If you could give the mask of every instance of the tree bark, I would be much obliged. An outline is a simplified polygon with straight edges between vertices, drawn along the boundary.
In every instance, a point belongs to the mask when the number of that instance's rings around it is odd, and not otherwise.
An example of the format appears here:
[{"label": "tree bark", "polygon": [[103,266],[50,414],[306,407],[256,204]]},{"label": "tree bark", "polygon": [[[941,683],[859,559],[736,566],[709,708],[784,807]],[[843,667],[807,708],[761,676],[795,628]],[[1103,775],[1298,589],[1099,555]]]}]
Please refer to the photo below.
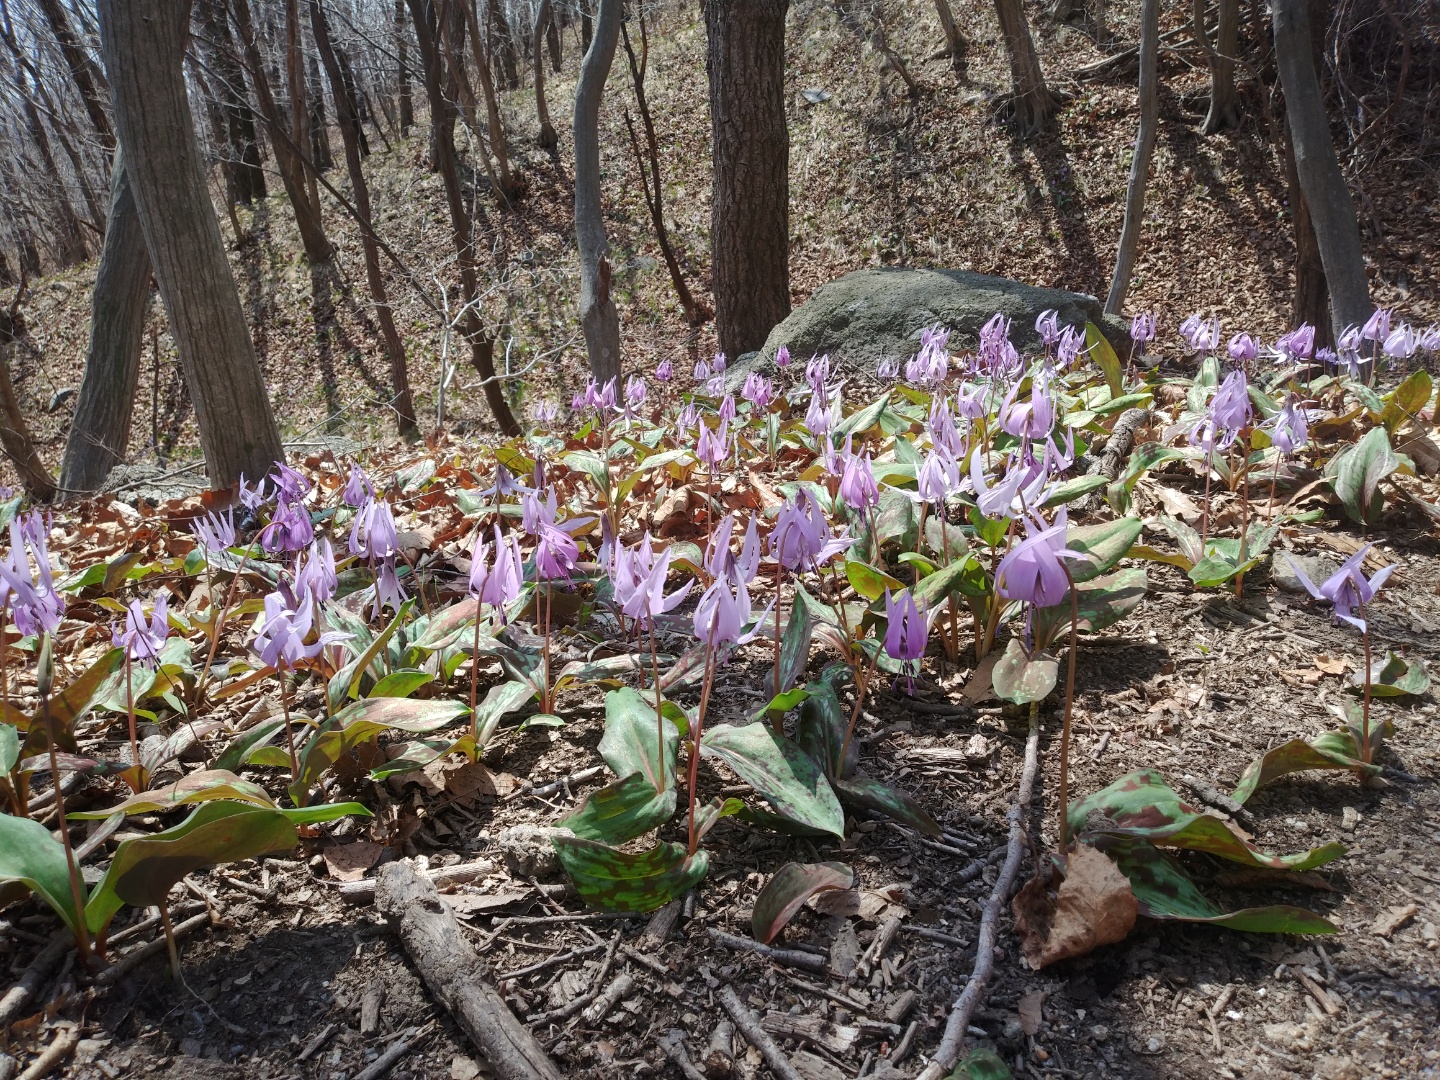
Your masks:
[{"label": "tree bark", "polygon": [[414,115],[408,52],[408,41],[405,29],[405,0],[395,0],[395,31],[398,72],[399,125],[402,136],[408,135],[414,124]]},{"label": "tree bark", "polygon": [[768,334],[790,311],[788,268],[788,133],[785,108],[785,19],[789,0],[705,0],[707,43],[706,62],[711,110],[713,175],[711,242],[716,325],[721,350],[732,357],[760,348]]},{"label": "tree bark", "polygon": [[92,297],[92,319],[85,366],[66,444],[61,471],[61,486],[71,492],[99,491],[115,465],[124,460],[128,448],[143,345],[143,333],[148,305],[151,266],[124,156],[117,150],[111,172],[111,197],[107,227]]},{"label": "tree bark", "polygon": [[463,10],[465,25],[468,31],[483,95],[485,99],[490,150],[496,160],[502,205],[507,204],[519,194],[520,188],[511,170],[508,149],[508,143],[486,52],[479,30],[478,20],[471,0],[455,0]]},{"label": "tree bark", "polygon": [[[365,111],[364,106],[365,100],[348,57],[344,51],[332,45],[341,79],[341,86],[348,102],[348,111],[341,109],[337,96],[336,100],[337,122],[344,125],[347,115],[362,159],[369,156],[370,148],[364,129]],[[332,81],[332,98],[340,92]],[[372,115],[371,120],[377,131],[384,137],[379,125],[375,124]]]},{"label": "tree bark", "polygon": [[8,309],[0,308],[0,445],[15,467],[25,491],[38,501],[50,501],[56,494],[56,483],[37,451],[20,407],[10,374],[9,347],[24,331],[18,311],[18,295],[16,303]]},{"label": "tree bark", "polygon": [[[285,70],[290,112],[290,139],[294,146],[308,149],[318,170],[328,169],[328,162],[322,161],[316,151],[316,142],[311,130],[311,116],[305,66],[304,39],[299,13],[299,0],[285,0],[284,9],[286,28]],[[305,170],[306,195],[312,208],[319,208],[318,184],[314,170]]]},{"label": "tree bark", "polygon": [[[489,21],[492,32],[492,47],[490,51],[494,54],[504,75],[507,89],[513,90],[518,88],[520,84],[518,67],[518,58],[511,27],[499,0],[488,0]],[[474,18],[474,8],[469,7],[470,17]]]},{"label": "tree bark", "polygon": [[1239,0],[1217,0],[1217,41],[1212,49],[1205,25],[1206,0],[1194,0],[1193,11],[1194,35],[1206,53],[1210,71],[1210,99],[1207,114],[1201,128],[1203,134],[1207,135],[1237,127],[1235,73],[1239,24]]},{"label": "tree bark", "polygon": [[1143,221],[1146,186],[1158,129],[1159,0],[1142,0],[1139,61],[1139,125],[1127,188],[1124,217],[1114,273],[1104,309],[1107,314],[1120,314],[1130,285]]},{"label": "tree bark", "polygon": [[309,73],[308,86],[315,89],[307,91],[308,123],[309,143],[314,170],[305,170],[310,180],[313,206],[319,207],[318,193],[315,189],[316,181],[315,174],[327,171],[335,164],[329,141],[329,130],[326,118],[324,93],[321,87],[319,68],[315,55],[311,53],[308,57]]},{"label": "tree bark", "polygon": [[109,93],[108,85],[75,35],[60,0],[38,0],[38,4],[56,39],[91,122],[107,150],[113,150],[115,143],[114,133],[105,108]]},{"label": "tree bark", "polygon": [[562,47],[561,36],[557,18],[552,6],[550,17],[546,24],[546,41],[553,73],[560,74],[562,66]]},{"label": "tree bark", "polygon": [[254,86],[261,116],[269,133],[277,164],[290,201],[307,259],[312,263],[327,261],[335,251],[324,233],[318,204],[311,204],[308,193],[304,165],[300,158],[306,146],[293,140],[288,126],[284,123],[272,93],[259,48],[248,0],[231,0],[243,46],[249,75]]},{"label": "tree bark", "polygon": [[1331,137],[1313,57],[1311,32],[1306,0],[1272,0],[1272,15],[1278,68],[1285,99],[1287,120],[1294,147],[1297,177],[1310,211],[1330,293],[1332,326],[1338,336],[1349,325],[1363,325],[1373,313],[1354,203],[1342,173]]},{"label": "tree bark", "polygon": [[1047,87],[1038,55],[1020,0],[994,0],[998,20],[1005,40],[1012,78],[1011,122],[1022,137],[1029,137],[1043,131],[1059,103]]},{"label": "tree bark", "polygon": [[222,0],[196,0],[201,22],[209,42],[209,62],[218,79],[217,94],[223,111],[231,157],[225,164],[234,185],[237,200],[247,206],[267,197],[266,179],[262,165],[254,115],[248,98],[243,69],[234,46]]},{"label": "tree bark", "polygon": [[953,65],[959,68],[963,63],[967,49],[967,44],[956,23],[953,12],[948,0],[935,0],[937,14],[947,41],[947,51]]},{"label": "tree bark", "polygon": [[408,374],[405,350],[395,325],[380,266],[379,251],[375,238],[368,189],[363,173],[358,132],[359,124],[328,29],[321,0],[308,0],[313,37],[330,82],[357,214],[359,218],[368,287],[389,359],[393,394],[393,405],[400,434],[406,437],[415,434],[418,428]]},{"label": "tree bark", "polygon": [[618,313],[610,290],[612,274],[602,206],[598,120],[601,100],[619,39],[623,0],[600,0],[591,44],[582,61],[575,99],[573,129],[575,161],[575,227],[581,267],[580,313],[591,375],[602,383],[620,376],[620,351]]},{"label": "tree bark", "polygon": [[103,56],[113,89],[116,127],[146,243],[194,406],[209,477],[214,487],[229,488],[243,475],[261,476],[283,457],[283,448],[226,257],[195,134],[181,63],[188,40],[189,0],[102,0],[97,4]]},{"label": "tree bark", "polygon": [[464,329],[472,349],[472,363],[482,380],[485,396],[499,428],[506,435],[520,434],[520,428],[512,413],[494,369],[494,341],[486,332],[473,302],[478,292],[474,245],[471,236],[471,225],[459,181],[453,133],[453,107],[442,91],[441,62],[437,42],[438,28],[433,0],[407,0],[415,27],[427,98],[431,109],[431,137],[436,169],[440,172],[445,189],[462,286],[462,302],[465,306]]},{"label": "tree bark", "polygon": [[535,70],[534,78],[537,114],[540,129],[538,144],[541,148],[552,151],[558,147],[558,134],[551,121],[545,95],[544,53],[546,34],[554,24],[552,0],[541,0],[536,18],[533,47]]}]

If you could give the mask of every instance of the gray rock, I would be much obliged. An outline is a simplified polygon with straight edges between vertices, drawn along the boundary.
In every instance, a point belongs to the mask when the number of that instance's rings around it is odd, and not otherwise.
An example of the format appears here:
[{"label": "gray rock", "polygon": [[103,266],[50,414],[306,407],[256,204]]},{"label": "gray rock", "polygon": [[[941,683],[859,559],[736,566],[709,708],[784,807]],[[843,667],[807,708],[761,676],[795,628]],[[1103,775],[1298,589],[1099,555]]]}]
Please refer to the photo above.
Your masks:
[{"label": "gray rock", "polygon": [[1284,592],[1308,595],[1308,591],[1295,572],[1297,566],[1317,587],[1337,571],[1339,564],[1323,556],[1305,556],[1276,551],[1271,559],[1270,569],[1271,579],[1277,588]]},{"label": "gray rock", "polygon": [[959,270],[879,268],[855,271],[821,286],[809,299],[772,330],[760,352],[739,357],[727,372],[727,382],[739,384],[756,363],[771,362],[780,346],[787,346],[796,362],[802,364],[814,354],[827,354],[840,370],[870,371],[878,360],[891,356],[905,361],[918,350],[921,331],[938,323],[951,331],[951,348],[975,346],[980,328],[998,311],[1012,320],[1011,337],[1019,350],[1036,350],[1041,346],[1033,324],[1042,310],[1058,309],[1061,323],[1078,326],[1095,321],[1123,357],[1128,349],[1127,327],[1120,319],[1104,316],[1101,302],[1089,295],[1032,286],[1007,279]]},{"label": "gray rock", "polygon": [[495,836],[494,847],[513,877],[523,880],[532,877],[545,878],[559,872],[559,859],[550,838],[557,835],[574,836],[569,829],[522,824],[505,829]]}]

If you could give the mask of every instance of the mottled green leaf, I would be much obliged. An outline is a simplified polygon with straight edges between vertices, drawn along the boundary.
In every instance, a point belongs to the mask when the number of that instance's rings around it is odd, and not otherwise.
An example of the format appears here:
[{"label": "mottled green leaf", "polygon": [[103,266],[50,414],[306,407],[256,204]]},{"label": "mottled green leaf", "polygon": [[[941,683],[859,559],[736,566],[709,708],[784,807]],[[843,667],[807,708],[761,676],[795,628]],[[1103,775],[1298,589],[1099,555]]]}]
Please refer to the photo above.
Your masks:
[{"label": "mottled green leaf", "polygon": [[859,595],[872,602],[880,599],[887,590],[897,593],[905,588],[905,584],[867,563],[849,559],[845,565],[846,578]]},{"label": "mottled green leaf", "polygon": [[869,809],[910,825],[927,836],[937,837],[941,835],[941,828],[921,805],[908,793],[863,775],[855,775],[845,778],[832,778],[832,784],[840,800],[844,803]]},{"label": "mottled green leaf", "polygon": [[1068,527],[1066,534],[1066,547],[1082,554],[1084,558],[1068,560],[1068,565],[1073,580],[1082,583],[1092,580],[1112,569],[1121,559],[1127,556],[1143,528],[1141,518],[1121,517],[1108,522],[1089,525]]},{"label": "mottled green leaf", "polygon": [[705,804],[696,808],[695,815],[695,829],[697,845],[719,821],[726,817],[738,815],[746,809],[742,801],[735,798],[722,798],[717,796]]},{"label": "mottled green leaf", "polygon": [[[792,603],[790,613],[782,635],[780,647],[780,686],[772,688],[777,696],[791,689],[803,676],[808,662],[813,636],[813,623],[804,604]],[[777,610],[775,617],[780,617]]]},{"label": "mottled green leaf", "polygon": [[1058,662],[1044,655],[1028,656],[1020,639],[1011,637],[1003,655],[995,662],[991,677],[992,685],[999,698],[1015,704],[1026,704],[1036,701],[1042,701],[1054,690],[1058,675]]},{"label": "mottled green leaf", "polygon": [[417,690],[433,681],[433,675],[427,671],[411,669],[394,671],[380,679],[366,697],[373,698],[407,698]]},{"label": "mottled green leaf", "polygon": [[60,693],[49,698],[46,709],[37,709],[31,720],[21,753],[24,758],[45,751],[47,746],[45,718],[47,714],[54,733],[56,748],[72,753],[77,752],[73,731],[75,722],[86,710],[104,681],[124,663],[124,649],[112,648],[98,659],[78,678],[71,683]]},{"label": "mottled green leaf", "polygon": [[[1084,633],[1094,633],[1116,624],[1131,614],[1143,599],[1148,588],[1148,574],[1144,567],[1128,567],[1107,576],[1078,585],[1078,629]],[[1032,617],[1032,631],[1036,649],[1044,651],[1057,639],[1068,639],[1072,610],[1068,599],[1060,604],[1034,610]]]},{"label": "mottled green leaf", "polygon": [[708,869],[708,854],[703,849],[688,857],[682,845],[666,842],[642,853],[623,852],[594,841],[577,837],[557,836],[552,840],[563,866],[583,900],[590,906],[612,911],[642,913],[654,910],[683,894],[702,880]]},{"label": "mottled green leaf", "polygon": [[[1425,694],[1429,689],[1431,680],[1425,662],[1419,658],[1409,659],[1393,652],[1387,652],[1379,667],[1375,669],[1371,679],[1371,695],[1379,697],[1418,696]],[[1365,673],[1362,668],[1351,675],[1352,687],[1362,691],[1365,684]]]},{"label": "mottled green leaf", "polygon": [[489,743],[504,716],[517,710],[537,695],[535,688],[527,682],[511,680],[491,687],[477,705],[472,723],[475,750],[483,750]]},{"label": "mottled green leaf", "polygon": [[[901,550],[915,550],[919,521],[917,505],[908,495],[893,489],[888,489],[881,493],[879,506],[875,511],[875,531],[878,542],[882,547],[894,540]],[[879,553],[871,552],[871,558],[877,558]]]},{"label": "mottled green leaf", "polygon": [[600,754],[614,773],[621,778],[637,773],[644,777],[656,793],[673,787],[680,734],[671,720],[657,717],[653,698],[646,698],[631,687],[608,692],[605,699],[606,714],[605,731],[599,745]]},{"label": "mottled green leaf", "polygon": [[99,820],[116,813],[132,814],[168,811],[184,805],[219,800],[231,800],[264,807],[274,807],[275,803],[263,788],[226,770],[212,769],[188,774],[171,785],[132,795],[120,803],[101,810],[72,813],[66,816],[74,820]]},{"label": "mottled green leaf", "polygon": [[1378,522],[1383,508],[1383,498],[1379,484],[1399,467],[1400,461],[1392,450],[1388,434],[1383,427],[1374,427],[1353,446],[1341,451],[1332,465],[1331,481],[1337,496],[1352,520],[1373,525]]},{"label": "mottled green leaf", "polygon": [[852,741],[842,760],[842,755],[848,724],[848,717],[834,687],[826,680],[808,684],[810,695],[802,705],[796,731],[796,744],[832,779],[851,775],[858,760],[858,746]]},{"label": "mottled green leaf", "polygon": [[590,794],[578,811],[556,823],[562,827],[568,828],[580,837],[614,845],[622,844],[659,826],[674,813],[677,796],[674,784],[658,791],[649,779],[637,771]]},{"label": "mottled green leaf", "polygon": [[768,801],[779,814],[805,825],[843,838],[843,814],[833,790],[818,766],[796,745],[777,733],[768,724],[752,724],[741,727],[719,725],[705,732],[701,739],[701,754],[719,758]]},{"label": "mottled green leaf", "polygon": [[1248,766],[1231,796],[1236,802],[1245,803],[1256,791],[1282,776],[1300,771],[1321,770],[1346,770],[1368,775],[1379,775],[1381,766],[1364,763],[1360,758],[1356,740],[1349,731],[1331,731],[1313,740],[1294,739],[1272,749]]},{"label": "mottled green leaf", "polygon": [[1097,474],[1074,477],[1054,485],[1046,490],[1046,497],[1041,504],[1042,508],[1049,509],[1070,503],[1094,491],[1107,486],[1110,482],[1106,476]]},{"label": "mottled green leaf", "polygon": [[807,900],[818,892],[850,889],[854,882],[853,871],[843,863],[828,861],[808,864],[789,862],[776,871],[756,899],[752,914],[752,936],[766,945],[774,940]]}]

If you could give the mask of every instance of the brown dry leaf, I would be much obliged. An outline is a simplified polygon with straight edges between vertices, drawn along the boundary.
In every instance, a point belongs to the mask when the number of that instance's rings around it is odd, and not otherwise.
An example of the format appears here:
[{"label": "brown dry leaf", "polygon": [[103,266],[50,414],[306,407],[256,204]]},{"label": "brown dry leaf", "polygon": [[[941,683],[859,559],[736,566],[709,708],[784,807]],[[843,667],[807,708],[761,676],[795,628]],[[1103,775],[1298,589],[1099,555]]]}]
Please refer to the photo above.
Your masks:
[{"label": "brown dry leaf", "polygon": [[1003,653],[997,649],[985,656],[970,675],[961,691],[961,698],[969,704],[976,705],[995,698],[992,682],[993,669]]},{"label": "brown dry leaf", "polygon": [[457,893],[445,895],[444,902],[458,918],[468,918],[487,914],[499,909],[511,909],[518,914],[530,909],[538,899],[538,894],[532,888],[505,888],[492,893]]},{"label": "brown dry leaf", "polygon": [[1348,658],[1340,657],[1333,658],[1322,654],[1315,657],[1315,667],[1322,673],[1333,675],[1344,675],[1349,666]]},{"label": "brown dry leaf", "polygon": [[1410,922],[1418,913],[1418,905],[1412,904],[1391,906],[1374,923],[1371,931],[1374,935],[1387,938]]},{"label": "brown dry leaf", "polygon": [[841,890],[832,889],[817,893],[807,901],[807,905],[822,915],[837,915],[848,918],[860,914],[862,907],[862,895],[857,889]]},{"label": "brown dry leaf", "polygon": [[1032,991],[1022,996],[1017,1005],[1018,1014],[1022,1029],[1026,1035],[1034,1037],[1039,1031],[1042,1021],[1042,1007],[1046,994],[1042,991]]},{"label": "brown dry leaf", "polygon": [[354,881],[363,878],[370,869],[374,867],[386,850],[385,844],[361,841],[325,849],[322,853],[330,876],[339,881]]},{"label": "brown dry leaf", "polygon": [[1035,877],[1017,895],[1012,905],[1016,930],[1022,939],[1022,951],[1027,964],[1036,970],[1067,958],[1086,955],[1100,946],[1124,940],[1135,924],[1138,908],[1127,878],[1106,855],[1082,844],[1067,859],[1066,875],[1052,903],[1045,880]]},{"label": "brown dry leaf", "polygon": [[1176,489],[1161,486],[1157,486],[1154,493],[1169,514],[1186,522],[1198,521],[1202,514],[1202,509],[1191,497]]}]

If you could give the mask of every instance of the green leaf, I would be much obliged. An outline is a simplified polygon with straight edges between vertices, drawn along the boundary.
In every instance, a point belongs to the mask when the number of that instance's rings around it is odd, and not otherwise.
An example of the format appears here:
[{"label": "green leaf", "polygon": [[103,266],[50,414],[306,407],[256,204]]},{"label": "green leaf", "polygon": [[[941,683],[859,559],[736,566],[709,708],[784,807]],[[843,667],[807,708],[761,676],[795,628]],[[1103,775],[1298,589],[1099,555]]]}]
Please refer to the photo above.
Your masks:
[{"label": "green leaf", "polygon": [[[1380,697],[1419,696],[1425,694],[1429,689],[1431,680],[1424,661],[1417,658],[1410,660],[1388,650],[1379,668],[1374,671],[1371,680],[1371,695]],[[1365,683],[1365,671],[1359,670],[1351,675],[1352,688],[1363,690]]]},{"label": "green leaf", "polygon": [[752,715],[752,721],[782,717],[801,704],[810,697],[810,689],[803,687],[793,687],[781,694],[776,695],[761,709]]},{"label": "green leaf", "polygon": [[688,858],[682,845],[664,842],[645,852],[629,853],[586,839],[561,835],[552,839],[563,866],[583,900],[591,906],[611,911],[643,913],[654,910],[683,894],[702,880],[708,870],[708,853],[701,849]]},{"label": "green leaf", "polygon": [[850,775],[858,760],[858,746],[852,741],[843,761],[841,756],[849,721],[835,688],[824,680],[808,684],[809,696],[801,707],[796,733],[798,746],[832,779]]},{"label": "green leaf", "polygon": [[658,791],[648,778],[636,772],[590,794],[577,812],[556,823],[561,827],[568,828],[580,837],[614,845],[623,844],[659,826],[673,814],[677,800],[676,787],[672,785]]},{"label": "green leaf", "polygon": [[0,814],[0,882],[17,882],[33,891],[55,911],[72,931],[78,933],[81,920],[75,908],[68,868],[63,846],[44,826],[33,820]]},{"label": "green leaf", "polygon": [[433,675],[426,671],[415,669],[405,669],[392,672],[376,683],[367,696],[371,698],[407,698],[418,689],[434,681]]},{"label": "green leaf", "polygon": [[854,873],[843,863],[829,861],[807,864],[789,862],[776,871],[756,899],[752,915],[752,936],[765,945],[772,942],[809,898],[821,891],[850,889],[854,883]]},{"label": "green leaf", "polygon": [[1346,851],[1342,844],[1331,843],[1291,856],[1273,856],[1243,838],[1219,818],[1200,813],[1183,801],[1164,781],[1159,772],[1147,769],[1130,773],[1099,792],[1071,803],[1069,814],[1070,827],[1077,835],[1137,838],[1157,845],[1202,851],[1246,865],[1279,870],[1310,870],[1336,859]]},{"label": "green leaf", "polygon": [[1095,323],[1087,322],[1085,328],[1085,349],[1094,360],[1102,373],[1112,396],[1119,397],[1122,391],[1123,370],[1120,361],[1113,348]]},{"label": "green leaf", "polygon": [[1286,905],[1255,907],[1227,913],[1203,894],[1173,859],[1144,840],[1107,838],[1096,846],[1110,856],[1129,880],[1141,914],[1156,919],[1206,923],[1240,931],[1258,933],[1331,934],[1338,931],[1332,923],[1302,908]]},{"label": "green leaf", "polygon": [[1028,656],[1019,638],[1010,638],[1004,653],[992,668],[992,686],[999,697],[1016,705],[1044,700],[1054,689],[1058,675],[1058,662],[1044,655]]},{"label": "green leaf", "polygon": [[1079,583],[1087,582],[1109,571],[1127,556],[1143,528],[1143,520],[1133,517],[1122,517],[1108,522],[1091,525],[1069,527],[1066,532],[1066,547],[1082,554],[1086,558],[1070,560],[1068,564],[1073,580]]},{"label": "green leaf", "polygon": [[[803,676],[808,663],[813,636],[813,625],[804,603],[792,603],[790,614],[781,638],[780,649],[780,685],[773,688],[777,696],[791,689]],[[780,617],[777,610],[774,617]]]},{"label": "green leaf", "polygon": [[1111,482],[1104,475],[1096,474],[1075,477],[1055,485],[1048,489],[1046,499],[1040,504],[1043,508],[1048,509],[1060,506],[1076,500],[1091,492],[1107,486]]},{"label": "green leaf", "polygon": [[849,559],[845,566],[847,580],[857,593],[872,602],[880,599],[888,589],[896,593],[906,588],[903,583],[867,563]]},{"label": "green leaf", "polygon": [[14,725],[6,723],[0,723],[0,773],[8,774],[14,767],[20,759],[21,744],[18,728]]},{"label": "green leaf", "polygon": [[908,793],[861,774],[844,778],[832,778],[832,783],[838,796],[843,803],[863,807],[910,825],[925,835],[936,837],[941,835],[941,828],[921,805]]},{"label": "green leaf", "polygon": [[726,817],[737,815],[746,809],[744,803],[736,798],[722,798],[717,796],[704,805],[697,808],[695,814],[695,831],[698,844],[719,821]]},{"label": "green leaf", "polygon": [[980,560],[971,552],[926,576],[910,589],[913,599],[927,611],[941,605],[953,594],[961,594],[974,598],[988,595],[991,588],[988,576]]},{"label": "green leaf", "polygon": [[[918,506],[909,496],[893,489],[887,489],[881,493],[879,506],[875,511],[875,530],[878,543],[883,547],[894,540],[901,550],[915,550],[919,527]],[[879,552],[871,552],[871,558],[879,558]]]},{"label": "green leaf", "polygon": [[[1094,633],[1116,624],[1133,612],[1145,596],[1148,586],[1148,574],[1144,567],[1130,567],[1078,586],[1078,629],[1085,633]],[[1059,638],[1067,640],[1072,612],[1068,598],[1060,604],[1035,610],[1032,619],[1032,629],[1036,651],[1043,651]]]},{"label": "green leaf", "polygon": [[608,692],[605,699],[606,714],[605,731],[598,746],[601,756],[618,778],[637,773],[644,777],[654,792],[661,792],[674,787],[680,733],[671,721],[662,717],[658,721],[653,698],[647,699],[631,687]]},{"label": "green leaf", "polygon": [[482,701],[478,703],[472,721],[475,752],[483,751],[488,745],[504,716],[517,710],[536,696],[536,689],[527,682],[510,680],[490,687]]},{"label": "green leaf", "polygon": [[609,481],[609,473],[606,463],[596,454],[590,451],[580,450],[568,454],[561,460],[568,468],[581,472],[590,478],[596,489],[602,496],[606,494]]},{"label": "green leaf", "polygon": [[1349,731],[1331,731],[1313,740],[1294,739],[1270,750],[1246,767],[1231,797],[1242,804],[1248,801],[1256,791],[1279,777],[1299,771],[1322,770],[1347,770],[1366,775],[1377,775],[1382,771],[1380,766],[1361,761],[1356,740]]},{"label": "green leaf", "polygon": [[649,656],[638,653],[624,653],[588,661],[577,660],[567,663],[555,677],[554,694],[571,687],[587,685],[620,685],[626,676],[631,677],[648,666]]},{"label": "green leaf", "polygon": [[1411,373],[1392,393],[1378,421],[1391,436],[1408,420],[1415,419],[1428,402],[1432,391],[1432,379],[1427,371],[1420,369]]},{"label": "green leaf", "polygon": [[472,627],[478,617],[479,605],[475,599],[467,597],[459,600],[429,618],[415,640],[415,646],[432,651],[457,643],[463,630]]},{"label": "green leaf", "polygon": [[181,824],[155,834],[129,839],[120,844],[106,873],[86,905],[86,920],[92,933],[102,933],[121,906],[153,907],[163,903],[172,886],[191,872],[212,864],[292,851],[298,839],[295,825],[279,810],[226,801],[204,803]]},{"label": "green leaf", "polygon": [[252,750],[268,742],[284,728],[283,718],[265,720],[236,737],[213,763],[213,768],[233,773],[249,761],[249,756]]},{"label": "green leaf", "polygon": [[1383,496],[1379,489],[1381,481],[1392,474],[1400,465],[1399,459],[1393,452],[1388,435],[1383,427],[1374,427],[1352,447],[1337,455],[1331,480],[1336,494],[1352,520],[1373,525],[1378,522],[1383,508]]},{"label": "green leaf", "polygon": [[327,689],[331,711],[339,710],[347,698],[354,699],[358,697],[362,678],[370,666],[382,652],[410,612],[415,602],[413,598],[405,601],[383,631],[369,643],[365,650],[330,679]]},{"label": "green leaf", "polygon": [[[74,723],[90,704],[105,679],[124,664],[124,649],[113,648],[98,659],[78,678],[57,695],[52,696],[48,702],[48,716],[56,736],[56,748],[72,753],[77,751],[73,733]],[[31,721],[21,756],[27,757],[46,751],[46,737],[45,710],[37,710]]]},{"label": "green leaf", "polygon": [[864,433],[876,424],[890,399],[889,390],[869,404],[845,417],[834,429],[833,436],[842,440],[849,433]]},{"label": "green leaf", "polygon": [[132,814],[163,812],[185,805],[220,800],[238,801],[257,806],[273,808],[275,803],[264,789],[257,784],[243,779],[226,770],[213,769],[194,772],[165,787],[135,794],[120,803],[102,810],[72,813],[66,817],[73,820],[100,820],[116,813]]},{"label": "green leaf", "polygon": [[991,519],[982,514],[977,507],[969,507],[968,516],[977,536],[986,547],[993,549],[997,548],[1003,543],[1011,524],[1011,519],[1007,518]]},{"label": "green leaf", "polygon": [[959,1061],[947,1080],[1012,1080],[1013,1074],[1003,1060],[992,1050],[982,1047],[972,1050]]},{"label": "green leaf", "polygon": [[705,732],[701,740],[701,754],[719,758],[769,802],[778,813],[802,824],[843,838],[843,814],[834,792],[816,764],[793,743],[778,734],[767,724],[752,724],[741,727],[719,725]]}]

